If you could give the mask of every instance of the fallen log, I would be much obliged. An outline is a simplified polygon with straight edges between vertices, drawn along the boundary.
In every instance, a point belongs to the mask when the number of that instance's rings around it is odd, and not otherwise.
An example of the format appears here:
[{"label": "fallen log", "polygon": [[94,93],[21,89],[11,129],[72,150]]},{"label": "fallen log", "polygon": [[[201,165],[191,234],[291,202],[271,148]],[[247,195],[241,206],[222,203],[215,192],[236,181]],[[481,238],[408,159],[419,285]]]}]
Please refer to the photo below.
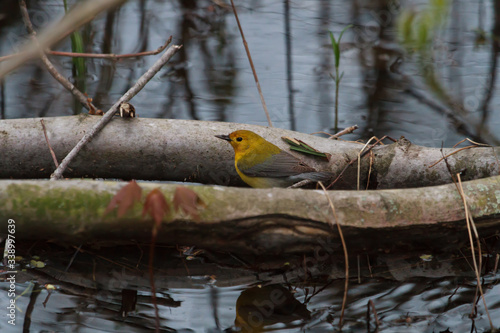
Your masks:
[{"label": "fallen log", "polygon": [[[185,181],[213,184],[244,186],[234,168],[232,148],[213,136],[217,134],[227,134],[238,129],[247,129],[255,132],[284,149],[289,150],[288,146],[281,140],[282,136],[297,138],[317,149],[332,154],[330,162],[294,153],[311,165],[323,171],[330,171],[337,177],[351,161],[356,159],[364,145],[357,143],[331,140],[298,132],[253,125],[202,121],[136,118],[126,119],[116,118],[84,149],[70,165],[64,176],[71,178],[98,178]],[[429,168],[434,163],[457,149],[440,149],[417,146],[401,138],[397,143],[374,147],[371,167],[369,154],[362,158],[360,166],[360,188],[382,189],[430,186],[451,183],[451,176],[444,160]],[[48,178],[54,170],[54,165],[47,145],[39,118],[0,120],[0,179],[19,179]],[[48,137],[57,158],[61,160],[74,146],[78,141],[100,118],[96,116],[80,115],[65,117],[44,118]],[[494,148],[478,147],[460,151],[446,159],[452,174],[461,172],[463,181],[498,175],[500,170]],[[357,185],[358,167],[356,162],[349,166],[334,189],[355,189]]]},{"label": "fallen log", "polygon": [[[238,253],[265,254],[277,254],[324,251],[342,251],[327,199],[322,191],[295,189],[255,189],[200,185],[190,186],[207,206],[199,208],[200,220],[178,212],[166,218],[159,233],[157,243],[165,245],[186,245]],[[0,185],[0,230],[7,230],[8,219],[15,220],[16,242],[38,239],[67,243],[112,245],[120,243],[147,242],[151,240],[152,221],[142,217],[142,205],[136,204],[130,212],[119,218],[114,212],[103,216],[107,205],[124,183],[86,180],[56,181],[41,180],[35,181],[1,180]],[[334,204],[350,253],[385,250],[440,249],[459,246],[468,240],[463,203],[454,184],[423,188],[368,191],[328,191]],[[495,235],[500,228],[500,176],[462,183],[480,237]],[[159,188],[171,204],[177,184],[157,184],[140,182],[144,197],[152,188]]]}]

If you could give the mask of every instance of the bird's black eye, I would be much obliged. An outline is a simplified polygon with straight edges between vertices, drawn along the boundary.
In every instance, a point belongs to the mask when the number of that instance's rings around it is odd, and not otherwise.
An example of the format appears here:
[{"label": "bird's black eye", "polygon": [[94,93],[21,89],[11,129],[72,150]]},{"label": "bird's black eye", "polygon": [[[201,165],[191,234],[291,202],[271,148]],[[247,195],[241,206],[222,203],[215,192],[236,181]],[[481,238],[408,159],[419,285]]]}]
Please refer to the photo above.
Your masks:
[{"label": "bird's black eye", "polygon": [[243,140],[242,137],[238,137],[236,140],[236,141],[241,142]]}]

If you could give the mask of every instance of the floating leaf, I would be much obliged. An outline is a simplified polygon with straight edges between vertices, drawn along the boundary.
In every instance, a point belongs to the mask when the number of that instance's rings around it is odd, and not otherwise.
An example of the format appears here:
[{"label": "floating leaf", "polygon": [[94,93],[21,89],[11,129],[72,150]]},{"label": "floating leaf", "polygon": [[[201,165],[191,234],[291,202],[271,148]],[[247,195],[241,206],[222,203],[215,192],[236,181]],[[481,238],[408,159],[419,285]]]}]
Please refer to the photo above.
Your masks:
[{"label": "floating leaf", "polygon": [[426,261],[432,261],[433,257],[433,255],[429,254],[423,254],[425,255],[421,255],[420,258],[421,260]]},{"label": "floating leaf", "polygon": [[142,193],[142,190],[136,182],[133,180],[126,185],[121,188],[118,192],[112,199],[106,209],[104,216],[106,215],[117,207],[118,207],[118,211],[117,216],[122,217],[127,211],[133,207],[134,203],[140,201]]},{"label": "floating leaf", "polygon": [[30,261],[30,266],[34,268],[43,268],[45,267],[45,263],[41,261],[33,260]]}]

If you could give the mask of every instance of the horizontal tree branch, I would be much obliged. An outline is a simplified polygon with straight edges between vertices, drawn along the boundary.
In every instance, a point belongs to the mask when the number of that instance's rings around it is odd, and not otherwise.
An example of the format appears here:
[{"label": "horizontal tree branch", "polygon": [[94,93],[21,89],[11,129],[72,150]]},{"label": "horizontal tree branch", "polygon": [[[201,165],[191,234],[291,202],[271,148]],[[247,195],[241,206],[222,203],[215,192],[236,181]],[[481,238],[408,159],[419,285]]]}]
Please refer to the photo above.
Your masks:
[{"label": "horizontal tree branch", "polygon": [[[166,43],[155,50],[135,53],[119,54],[105,53],[107,54],[89,53],[84,53],[70,52],[49,50],[45,50],[45,54],[49,55],[67,57],[95,58],[116,60],[125,58],[140,57],[145,56],[156,55],[160,53],[168,46],[172,39],[171,36],[166,42]],[[0,57],[0,62],[16,57],[20,55],[20,53],[15,53]]]},{"label": "horizontal tree branch", "polygon": [[[243,185],[234,168],[234,153],[230,145],[213,136],[227,134],[238,129],[252,130],[289,152],[288,145],[281,140],[282,136],[300,139],[314,148],[332,155],[330,162],[291,152],[313,167],[338,175],[352,159],[356,159],[364,145],[356,143],[333,140],[286,130],[246,124],[185,120],[134,118],[124,119],[115,117],[80,153],[69,165],[70,169],[65,172],[65,177],[77,177],[183,181],[225,185]],[[373,163],[370,170],[370,153],[362,158],[360,165],[360,188],[365,188],[370,174],[370,188],[399,188],[437,185],[451,183],[450,172],[443,160],[432,168],[428,167],[457,148],[436,149],[415,145],[404,139],[394,144],[375,147],[373,151]],[[48,178],[55,168],[47,148],[39,118],[0,120],[0,178]],[[44,118],[48,137],[57,157],[65,156],[77,143],[103,117],[84,115],[75,116]],[[463,150],[447,158],[452,174],[462,172],[463,181],[499,175],[499,164],[494,148],[484,147]],[[358,170],[358,162],[354,162],[332,189],[356,189]]]},{"label": "horizontal tree branch", "polygon": [[[337,231],[330,226],[331,211],[324,191],[295,189],[259,189],[212,186],[188,186],[195,191],[204,204],[198,208],[200,219],[194,219],[180,212],[175,212],[165,220],[158,236],[158,242],[167,245],[186,245],[239,253],[270,254],[309,252],[321,245],[330,250],[342,251]],[[16,241],[35,239],[45,240],[52,239],[62,242],[112,244],[118,242],[150,242],[153,222],[142,216],[142,204],[136,204],[133,209],[118,219],[114,211],[104,216],[104,212],[111,199],[125,183],[82,180],[74,180],[61,182],[1,180],[0,185],[0,229],[7,230],[7,219],[14,219],[16,224]],[[460,239],[467,243],[467,232],[465,228],[463,204],[454,184],[433,187],[392,190],[362,191],[330,191],[329,195],[335,207],[350,253],[361,251],[377,251],[382,247],[395,249],[428,247],[441,248],[460,245],[455,240]],[[492,235],[499,229],[500,204],[496,194],[500,187],[500,176],[462,183],[470,209],[481,237]],[[154,188],[159,188],[172,206],[173,196],[178,184],[139,183],[144,197]]]}]

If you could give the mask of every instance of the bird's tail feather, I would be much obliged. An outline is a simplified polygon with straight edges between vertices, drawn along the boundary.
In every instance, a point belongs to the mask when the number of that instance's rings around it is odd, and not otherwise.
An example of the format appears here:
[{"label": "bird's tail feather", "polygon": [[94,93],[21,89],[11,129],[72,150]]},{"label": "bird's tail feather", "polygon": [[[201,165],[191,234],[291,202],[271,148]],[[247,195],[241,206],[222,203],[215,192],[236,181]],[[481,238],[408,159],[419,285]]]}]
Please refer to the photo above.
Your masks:
[{"label": "bird's tail feather", "polygon": [[329,180],[333,177],[333,174],[328,172],[312,172],[308,173],[303,173],[297,176],[304,180],[306,179],[314,181],[324,181],[322,182]]}]

